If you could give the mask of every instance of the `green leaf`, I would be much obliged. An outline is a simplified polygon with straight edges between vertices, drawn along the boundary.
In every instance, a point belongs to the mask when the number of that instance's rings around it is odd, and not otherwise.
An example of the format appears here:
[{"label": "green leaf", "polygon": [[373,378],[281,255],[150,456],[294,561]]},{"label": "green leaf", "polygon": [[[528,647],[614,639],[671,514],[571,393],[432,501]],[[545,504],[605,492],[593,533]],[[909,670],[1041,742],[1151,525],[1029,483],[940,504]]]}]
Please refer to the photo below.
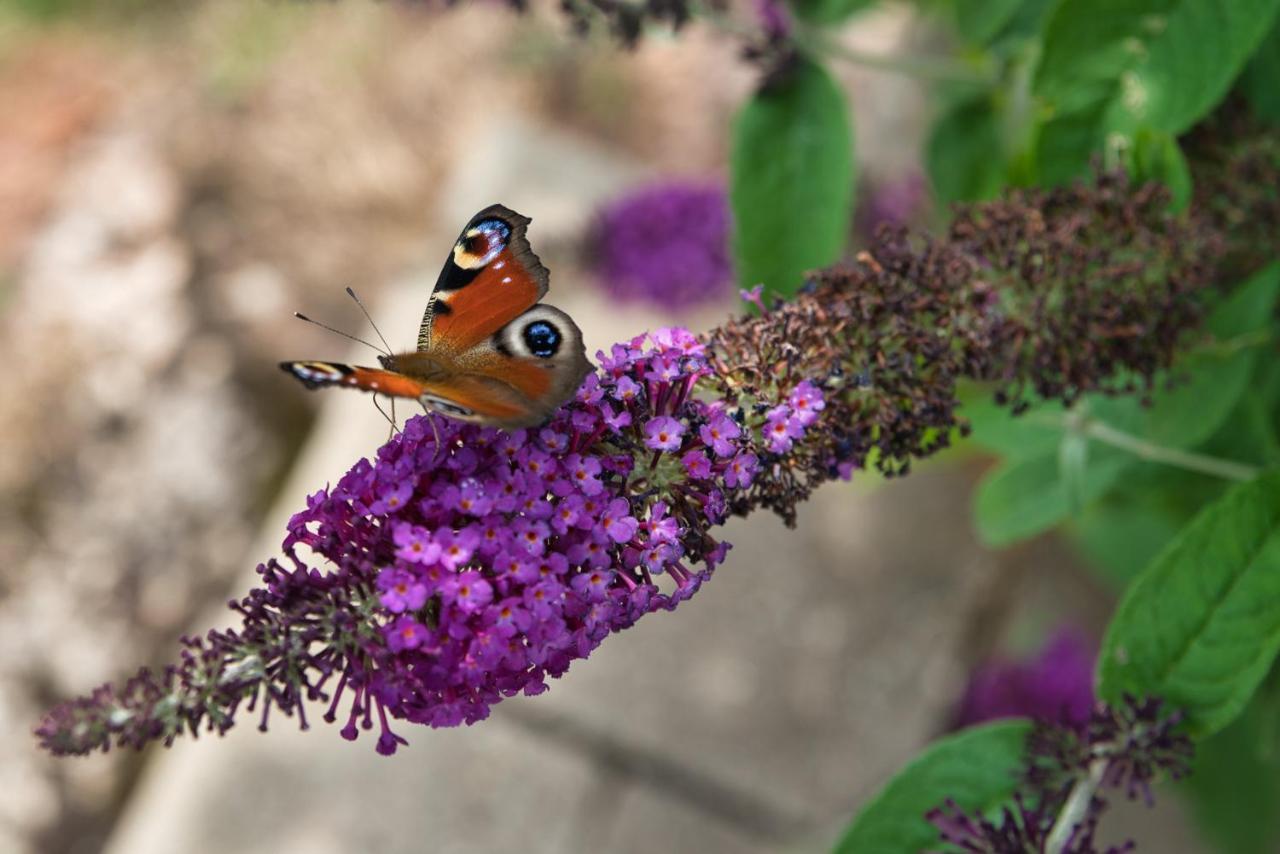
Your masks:
[{"label": "green leaf", "polygon": [[1275,697],[1259,696],[1236,721],[1213,736],[1197,744],[1193,772],[1179,787],[1189,799],[1193,816],[1215,851],[1225,854],[1272,854],[1280,849],[1280,811],[1275,810],[1280,801],[1280,756],[1274,745],[1276,718]]},{"label": "green leaf", "polygon": [[871,5],[874,0],[790,0],[790,4],[800,18],[811,23],[825,25],[840,23],[855,13]]},{"label": "green leaf", "polygon": [[954,103],[935,122],[927,142],[926,165],[936,197],[940,203],[968,200],[980,200],[994,197],[1004,185],[1007,170],[998,121],[990,95],[983,95]]},{"label": "green leaf", "polygon": [[1108,629],[1099,663],[1099,696],[1114,703],[1124,694],[1157,695],[1186,710],[1192,727],[1200,735],[1209,735],[1230,723],[1249,700],[1280,648],[1280,472],[1271,472],[1235,488],[1204,510],[1129,588]]},{"label": "green leaf", "polygon": [[1034,90],[1054,116],[1042,132],[1041,174],[1057,179],[1086,169],[1091,155],[1104,148],[1131,148],[1138,128],[1147,127],[1173,135],[1181,134],[1219,102],[1265,34],[1280,7],[1278,0],[1065,0],[1057,5],[1045,28],[1043,56],[1037,74]]},{"label": "green leaf", "polygon": [[844,247],[849,231],[854,180],[853,145],[844,95],[824,69],[808,59],[799,59],[786,75],[760,91],[742,108],[734,124],[731,166],[731,203],[734,220],[733,248],[740,280],[746,288],[762,282],[775,293],[792,295],[803,285],[803,272],[834,262]]},{"label": "green leaf", "polygon": [[1275,23],[1247,66],[1240,80],[1240,89],[1258,116],[1273,123],[1280,124],[1280,16]]},{"label": "green leaf", "polygon": [[1142,501],[1130,496],[1107,495],[1103,500],[1085,508],[1079,516],[1070,523],[1069,530],[1077,546],[1096,569],[1098,574],[1115,588],[1122,589],[1164,548],[1178,535],[1182,528],[1182,517],[1152,501]]},{"label": "green leaf", "polygon": [[1063,431],[1062,420],[1065,414],[1065,408],[1058,402],[1037,405],[1017,416],[1011,413],[1009,406],[996,404],[989,390],[983,388],[972,393],[965,392],[960,414],[969,421],[972,429],[969,439],[979,446],[1005,456],[1021,458],[1053,453],[1060,443]]},{"label": "green leaf", "polygon": [[955,0],[955,12],[958,28],[963,38],[978,45],[985,45],[1001,33],[1014,18],[1024,0]]},{"label": "green leaf", "polygon": [[1004,546],[1046,531],[1070,517],[1074,507],[1092,502],[1106,493],[1133,462],[1132,458],[1095,443],[1090,449],[1091,463],[1076,475],[1076,480],[1070,487],[1062,480],[1059,455],[1056,450],[1034,456],[1007,460],[988,473],[979,484],[975,498],[975,520],[978,533],[983,542],[991,546]]},{"label": "green leaf", "polygon": [[1016,787],[1031,722],[1019,720],[984,725],[965,730],[935,742],[894,776],[875,797],[864,806],[835,848],[836,854],[915,854],[936,845],[939,840],[938,830],[924,819],[925,813],[952,798],[962,810],[987,813],[1010,799]]},{"label": "green leaf", "polygon": [[1186,159],[1173,136],[1163,131],[1143,127],[1136,133],[1127,168],[1130,175],[1141,184],[1150,181],[1162,183],[1168,188],[1172,197],[1172,211],[1179,212],[1184,211],[1190,202],[1192,193],[1192,179]]}]

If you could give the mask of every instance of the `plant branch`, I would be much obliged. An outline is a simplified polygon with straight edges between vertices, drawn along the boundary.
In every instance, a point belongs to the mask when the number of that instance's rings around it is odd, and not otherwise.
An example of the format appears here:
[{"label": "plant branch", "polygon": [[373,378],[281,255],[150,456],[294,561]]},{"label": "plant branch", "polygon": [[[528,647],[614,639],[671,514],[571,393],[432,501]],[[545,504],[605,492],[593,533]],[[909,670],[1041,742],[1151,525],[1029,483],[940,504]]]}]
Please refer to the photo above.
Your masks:
[{"label": "plant branch", "polygon": [[1046,840],[1044,850],[1045,854],[1063,854],[1072,837],[1086,816],[1095,794],[1102,782],[1108,768],[1108,760],[1105,756],[1092,761],[1088,767],[1088,773],[1079,779],[1073,787]]},{"label": "plant branch", "polygon": [[1091,438],[1116,448],[1127,451],[1145,460],[1161,463],[1229,480],[1248,481],[1258,476],[1262,472],[1258,467],[1233,461],[1155,444],[1115,428],[1099,420],[1087,420],[1082,427],[1083,433]]}]

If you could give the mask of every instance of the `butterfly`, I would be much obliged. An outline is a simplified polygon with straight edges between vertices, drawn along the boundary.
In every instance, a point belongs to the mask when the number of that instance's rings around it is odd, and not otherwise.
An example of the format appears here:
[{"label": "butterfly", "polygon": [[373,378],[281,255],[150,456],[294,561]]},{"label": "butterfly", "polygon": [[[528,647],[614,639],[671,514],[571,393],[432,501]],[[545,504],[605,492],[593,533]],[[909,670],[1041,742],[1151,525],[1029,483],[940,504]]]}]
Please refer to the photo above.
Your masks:
[{"label": "butterfly", "polygon": [[380,355],[381,369],[320,361],[284,361],[279,366],[309,387],[343,386],[383,395],[417,399],[426,410],[460,420],[506,428],[538,426],[574,394],[592,367],[587,359],[580,330],[565,312],[539,301],[549,290],[549,273],[529,245],[525,232],[531,220],[504,206],[494,204],[475,215],[463,229],[443,267],[425,309],[415,351]]}]

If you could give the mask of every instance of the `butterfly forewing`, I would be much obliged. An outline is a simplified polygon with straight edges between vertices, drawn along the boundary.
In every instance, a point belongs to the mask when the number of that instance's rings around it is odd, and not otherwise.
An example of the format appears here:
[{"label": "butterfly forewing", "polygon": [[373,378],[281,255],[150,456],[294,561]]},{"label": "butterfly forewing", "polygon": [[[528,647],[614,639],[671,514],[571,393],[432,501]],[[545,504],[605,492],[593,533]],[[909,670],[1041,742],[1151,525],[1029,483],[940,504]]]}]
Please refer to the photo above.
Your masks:
[{"label": "butterfly forewing", "polygon": [[531,307],[547,293],[549,273],[529,246],[526,235],[529,219],[501,205],[492,205],[479,213],[464,227],[442,269],[423,318],[418,341],[418,350],[441,350],[459,353],[486,341],[515,317]]}]

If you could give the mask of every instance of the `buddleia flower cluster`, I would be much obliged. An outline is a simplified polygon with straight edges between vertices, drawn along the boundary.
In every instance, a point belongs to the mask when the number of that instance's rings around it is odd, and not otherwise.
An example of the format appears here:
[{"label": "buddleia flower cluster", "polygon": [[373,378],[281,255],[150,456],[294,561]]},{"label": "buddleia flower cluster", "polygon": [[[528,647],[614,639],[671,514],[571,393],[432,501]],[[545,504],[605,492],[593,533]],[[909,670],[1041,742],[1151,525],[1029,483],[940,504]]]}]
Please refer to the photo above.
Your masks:
[{"label": "buddleia flower cluster", "polygon": [[704,344],[685,330],[667,328],[599,354],[600,371],[588,377],[574,401],[540,429],[509,432],[417,416],[370,461],[362,459],[331,488],[316,492],[289,522],[283,559],[260,566],[264,586],[235,606],[244,619],[244,630],[188,640],[183,664],[154,676],[144,671],[116,695],[109,687],[53,713],[40,734],[56,750],[84,751],[116,741],[136,745],[206,725],[225,730],[239,701],[256,704],[264,727],[272,706],[304,715],[304,701],[328,697],[325,720],[345,719],[340,734],[349,739],[377,725],[377,750],[388,755],[406,741],[391,728],[391,719],[439,727],[479,721],[505,696],[537,694],[608,636],[656,609],[670,610],[691,596],[723,559],[728,546],[707,532],[725,521],[733,494],[749,488],[759,469],[758,448],[779,448],[802,439],[822,407],[822,393],[802,381],[774,406],[765,424],[782,426],[783,437],[752,431],[743,413],[694,396],[695,385],[708,373]]},{"label": "buddleia flower cluster", "polygon": [[[264,729],[273,710],[297,717],[305,728],[307,703],[315,703],[348,739],[377,727],[377,748],[389,754],[405,741],[394,722],[443,726],[480,721],[506,696],[538,694],[608,637],[656,610],[675,608],[699,590],[728,552],[717,528],[728,518],[767,509],[793,523],[800,504],[819,485],[866,468],[897,476],[965,431],[956,389],[961,379],[995,379],[1011,400],[1036,395],[1068,401],[1084,391],[1153,382],[1197,317],[1199,293],[1212,282],[1206,259],[1184,248],[1213,244],[1196,220],[1172,217],[1157,192],[1106,175],[1093,183],[960,209],[950,234],[935,241],[888,228],[856,259],[815,273],[790,301],[749,293],[757,309],[700,337],[679,329],[660,330],[603,352],[575,398],[539,429],[508,432],[422,416],[411,421],[369,461],[360,460],[331,488],[318,491],[289,523],[283,558],[260,565],[261,584],[235,604],[240,626],[185,640],[181,661],[64,704],[48,713],[36,734],[55,753],[78,753],[230,728],[242,712],[256,714]],[[1066,237],[1123,228],[1128,236],[1091,251]],[[1088,345],[1064,350],[1065,334],[1084,330]],[[1151,253],[1150,270],[1133,259],[1134,252]],[[1090,216],[1104,224],[1081,230]]]}]

